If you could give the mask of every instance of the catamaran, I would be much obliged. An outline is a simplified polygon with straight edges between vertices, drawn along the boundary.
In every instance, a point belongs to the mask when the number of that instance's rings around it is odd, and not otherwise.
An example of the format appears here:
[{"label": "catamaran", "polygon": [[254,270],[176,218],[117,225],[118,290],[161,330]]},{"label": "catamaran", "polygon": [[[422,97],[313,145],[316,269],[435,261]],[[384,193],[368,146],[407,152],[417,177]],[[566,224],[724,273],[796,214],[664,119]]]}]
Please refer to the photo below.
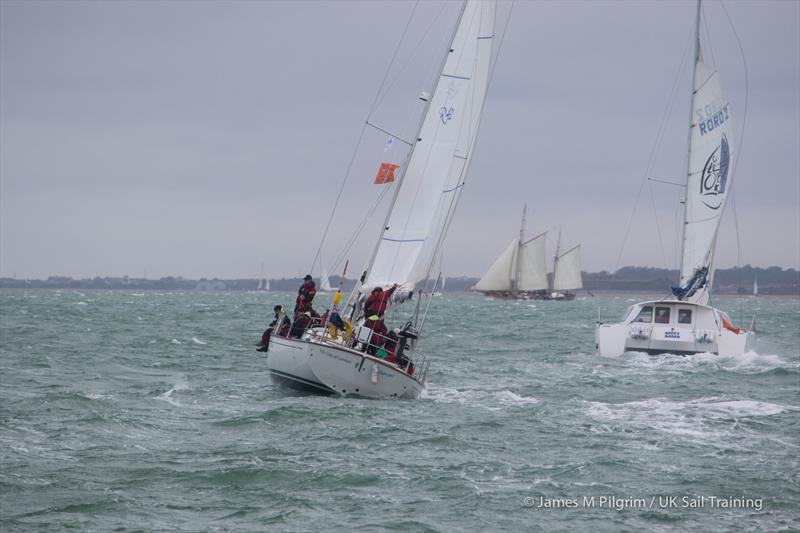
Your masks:
[{"label": "catamaran", "polygon": [[[385,222],[365,271],[343,307],[342,316],[354,329],[341,335],[327,327],[310,327],[295,337],[274,335],[270,339],[268,364],[272,380],[294,387],[323,393],[374,398],[417,398],[426,387],[429,362],[419,345],[428,306],[422,307],[419,293],[415,294],[416,285],[430,279],[462,190],[474,148],[488,83],[494,33],[495,1],[468,0],[461,6],[458,23],[446,49],[432,93],[423,92],[419,97],[424,106],[423,118],[410,145],[410,155],[402,166]],[[387,344],[363,309],[367,298],[376,288],[391,292],[387,314],[404,302],[417,300],[412,317],[397,333],[391,361],[385,356]]]},{"label": "catamaran", "polygon": [[617,355],[627,351],[645,352],[650,354],[669,353],[684,355],[707,352],[723,355],[738,355],[750,350],[754,341],[754,318],[749,331],[734,327],[729,316],[711,305],[710,297],[714,274],[713,262],[719,223],[731,185],[732,117],[731,105],[722,92],[718,72],[703,61],[700,46],[700,4],[698,0],[695,25],[695,39],[687,177],[685,189],[681,263],[679,284],[668,298],[638,303],[629,307],[622,322],[612,324],[596,323],[596,346],[601,355]]},{"label": "catamaran", "polygon": [[522,221],[518,237],[513,240],[472,289],[494,298],[511,299],[570,300],[575,298],[574,290],[582,288],[582,282],[580,266],[580,244],[573,247],[560,254],[560,232],[555,254],[552,285],[549,284],[546,267],[545,248],[546,232],[541,233],[530,239],[525,238],[526,205],[523,209]]}]

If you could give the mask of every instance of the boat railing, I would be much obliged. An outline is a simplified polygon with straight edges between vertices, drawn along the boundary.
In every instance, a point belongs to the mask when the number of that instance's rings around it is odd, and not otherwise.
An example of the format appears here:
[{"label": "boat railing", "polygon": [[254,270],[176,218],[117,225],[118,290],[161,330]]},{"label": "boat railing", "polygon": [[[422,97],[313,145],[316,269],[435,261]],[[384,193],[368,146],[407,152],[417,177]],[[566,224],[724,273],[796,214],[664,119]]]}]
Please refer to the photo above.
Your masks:
[{"label": "boat railing", "polygon": [[[312,329],[317,329],[316,340],[321,342],[330,343],[363,352],[391,363],[421,381],[425,380],[429,366],[426,354],[417,349],[416,339],[409,341],[410,337],[403,337],[403,332],[393,336],[377,333],[367,326],[362,325],[349,332],[344,332],[336,328],[331,328],[326,316],[310,317],[307,321],[298,314],[289,328],[281,328],[272,334],[276,336],[291,338],[304,338]],[[282,324],[285,312],[278,317],[277,324]],[[302,327],[298,327],[297,320],[304,320]]]}]

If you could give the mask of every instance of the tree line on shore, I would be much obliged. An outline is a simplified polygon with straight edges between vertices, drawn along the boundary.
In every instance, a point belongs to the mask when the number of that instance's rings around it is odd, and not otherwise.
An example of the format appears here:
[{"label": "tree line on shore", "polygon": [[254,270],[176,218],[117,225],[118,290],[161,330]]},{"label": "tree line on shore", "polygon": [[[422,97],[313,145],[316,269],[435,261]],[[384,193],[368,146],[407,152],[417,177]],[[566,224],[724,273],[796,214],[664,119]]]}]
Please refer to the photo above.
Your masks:
[{"label": "tree line on shore", "polygon": [[[196,280],[172,276],[155,279],[124,277],[99,277],[79,279],[61,276],[51,276],[44,280],[30,279],[0,278],[0,288],[121,289],[148,290],[255,290],[259,283],[259,279],[211,279],[203,278]],[[800,295],[800,271],[778,267],[758,268],[747,265],[740,268],[716,269],[714,291],[719,294],[753,293],[754,281],[758,283],[759,294],[781,294]],[[675,285],[678,277],[678,270],[644,267],[626,266],[613,273],[606,272],[582,272],[584,289],[590,291],[669,291],[670,286]],[[470,277],[447,277],[444,292],[468,292],[479,279]],[[276,291],[296,291],[303,281],[299,278],[270,279],[270,289]],[[344,279],[343,290],[350,290],[355,284],[356,279]],[[330,281],[332,286],[337,287],[340,281],[339,276],[331,276]]]}]

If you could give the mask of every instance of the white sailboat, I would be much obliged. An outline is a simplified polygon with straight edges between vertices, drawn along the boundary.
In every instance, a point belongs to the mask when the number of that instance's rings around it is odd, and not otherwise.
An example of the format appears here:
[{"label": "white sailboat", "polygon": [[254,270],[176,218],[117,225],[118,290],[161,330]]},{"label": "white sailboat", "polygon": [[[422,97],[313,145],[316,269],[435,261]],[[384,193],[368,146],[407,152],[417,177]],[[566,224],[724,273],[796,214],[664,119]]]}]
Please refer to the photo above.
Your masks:
[{"label": "white sailboat", "polygon": [[[344,314],[355,326],[354,335],[347,340],[320,327],[311,328],[297,338],[272,336],[270,340],[269,370],[273,380],[295,387],[313,391],[373,398],[416,398],[425,390],[428,362],[418,346],[426,312],[415,294],[416,284],[430,277],[460,196],[473,152],[488,82],[494,32],[495,1],[468,0],[463,4],[453,37],[444,53],[444,59],[432,93],[419,96],[425,103],[424,117],[411,144],[411,152],[399,178],[384,226],[366,270],[347,301]],[[389,290],[395,286],[387,313],[406,300],[418,300],[413,317],[400,331],[392,362],[363,350],[377,340],[374,332],[365,325],[364,302],[374,288]]]},{"label": "white sailboat", "polygon": [[679,286],[673,288],[671,297],[635,304],[628,309],[623,322],[612,324],[597,323],[595,344],[601,355],[617,355],[629,350],[654,354],[661,353],[690,354],[708,352],[723,355],[738,355],[750,350],[754,339],[752,324],[749,331],[733,327],[729,316],[711,305],[710,296],[714,273],[713,262],[718,228],[731,182],[732,128],[730,104],[722,91],[717,71],[703,61],[700,48],[700,0],[696,11],[694,68],[692,87],[687,184],[685,191],[682,255]]},{"label": "white sailboat", "polygon": [[753,296],[758,296],[758,286],[757,277],[754,278],[753,291]]},{"label": "white sailboat", "polygon": [[505,250],[472,289],[491,297],[500,298],[549,300],[574,300],[575,294],[571,291],[582,288],[580,265],[580,244],[563,253],[559,253],[560,235],[554,259],[553,284],[549,286],[546,265],[546,231],[530,239],[525,239],[525,229],[526,207],[524,207],[519,235]]},{"label": "white sailboat", "polygon": [[331,292],[335,289],[332,288],[328,274],[326,270],[323,270],[322,273],[320,283],[320,292]]},{"label": "white sailboat", "polygon": [[262,262],[259,281],[257,286],[255,290],[258,291],[270,291],[270,285],[269,280],[264,277],[264,266]]}]

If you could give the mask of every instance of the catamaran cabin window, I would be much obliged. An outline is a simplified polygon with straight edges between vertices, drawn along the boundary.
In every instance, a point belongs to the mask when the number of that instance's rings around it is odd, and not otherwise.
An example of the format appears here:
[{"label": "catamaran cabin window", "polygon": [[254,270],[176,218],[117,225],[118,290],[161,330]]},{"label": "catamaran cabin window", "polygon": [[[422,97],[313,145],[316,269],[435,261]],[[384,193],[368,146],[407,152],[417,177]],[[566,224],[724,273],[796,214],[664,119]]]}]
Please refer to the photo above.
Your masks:
[{"label": "catamaran cabin window", "polygon": [[668,324],[670,321],[670,307],[656,307],[655,322],[661,324]]},{"label": "catamaran cabin window", "polygon": [[678,314],[678,324],[692,324],[692,311],[688,309],[679,309]]},{"label": "catamaran cabin window", "polygon": [[634,322],[645,322],[647,323],[652,322],[653,310],[653,306],[644,306],[634,320]]}]

